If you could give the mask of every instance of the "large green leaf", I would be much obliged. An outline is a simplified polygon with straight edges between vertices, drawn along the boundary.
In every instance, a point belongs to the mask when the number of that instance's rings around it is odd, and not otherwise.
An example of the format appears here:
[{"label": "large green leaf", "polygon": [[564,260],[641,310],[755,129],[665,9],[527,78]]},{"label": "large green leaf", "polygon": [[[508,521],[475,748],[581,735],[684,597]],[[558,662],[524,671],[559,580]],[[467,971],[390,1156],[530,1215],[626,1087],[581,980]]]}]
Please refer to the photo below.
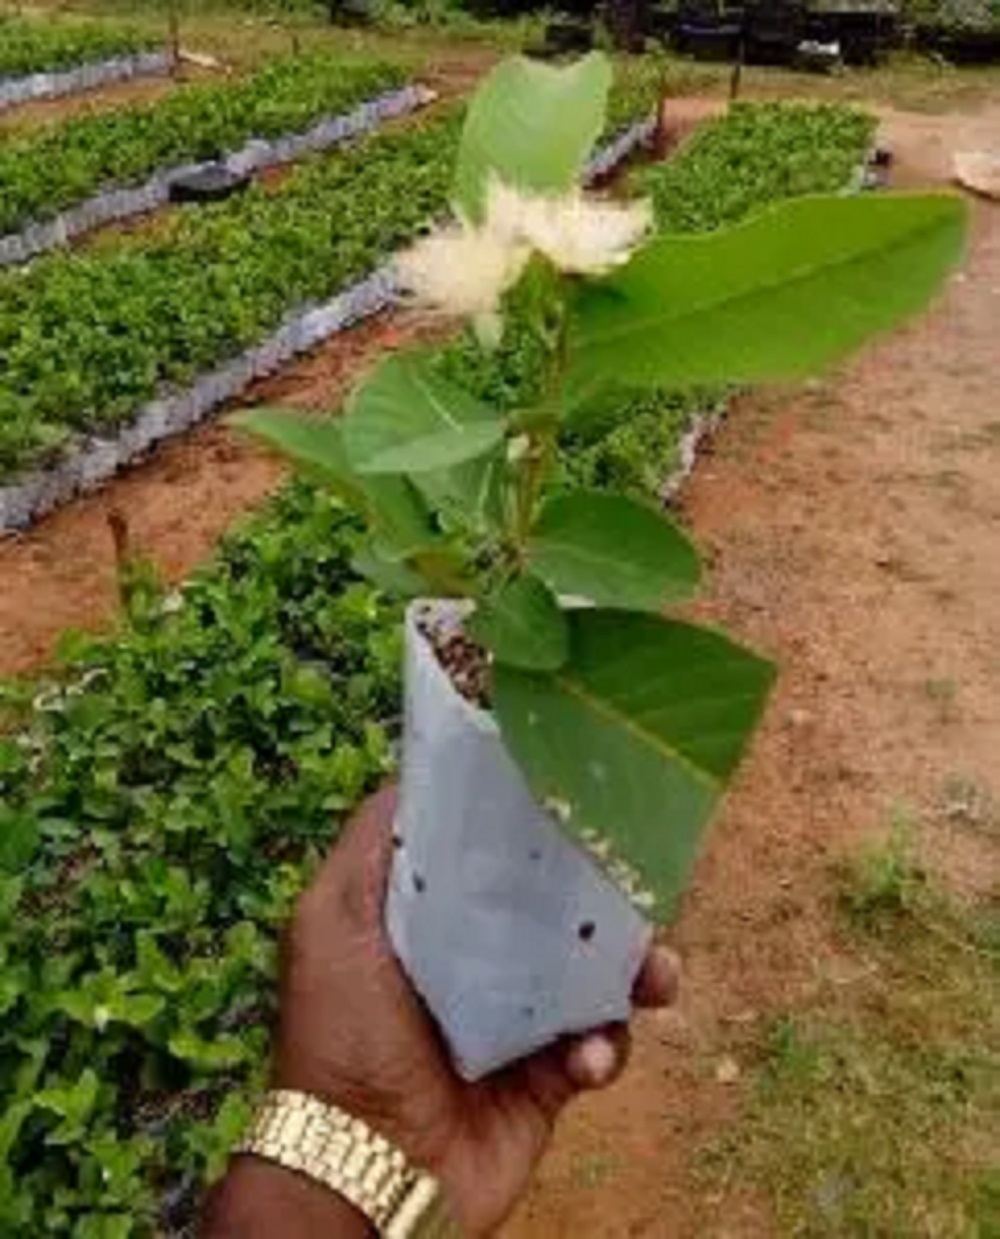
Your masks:
[{"label": "large green leaf", "polygon": [[509,184],[540,193],[563,193],[575,185],[603,127],[608,94],[613,76],[610,61],[604,54],[595,52],[567,67],[550,66],[517,55],[502,62],[483,81],[469,105],[459,149],[453,194],[454,205],[473,222],[481,221],[490,173]]},{"label": "large green leaf", "polygon": [[505,444],[501,444],[487,454],[444,470],[428,471],[412,475],[412,481],[433,509],[438,512],[446,526],[469,531],[480,536],[496,532],[503,527],[505,516],[505,498],[509,481],[509,469]]},{"label": "large green leaf", "polygon": [[529,670],[552,671],[562,667],[568,657],[569,637],[567,621],[552,593],[540,580],[531,576],[522,576],[504,585],[495,596],[480,603],[466,625],[469,636],[491,651],[499,662]]},{"label": "large green leaf", "polygon": [[671,915],[687,881],[704,828],[758,721],[774,675],[772,665],[714,632],[653,616],[623,612],[582,610],[570,614],[570,659],[556,674],[534,674],[499,665],[495,670],[494,703],[505,741],[538,797],[557,806],[566,827],[606,851],[614,873],[661,915]]},{"label": "large green leaf", "polygon": [[234,424],[268,443],[324,485],[339,495],[378,531],[384,552],[389,550],[398,560],[432,545],[438,540],[427,505],[408,479],[396,476],[361,476],[352,468],[344,444],[342,420],[308,415],[285,409],[263,407],[241,413],[233,419]]},{"label": "large green leaf", "polygon": [[596,605],[653,611],[661,610],[667,603],[691,596],[699,583],[700,567],[696,550],[683,533],[663,513],[623,496],[580,490],[552,499],[544,506],[529,540],[528,557],[531,567],[557,594],[583,597]]},{"label": "large green leaf", "polygon": [[388,357],[351,397],[343,425],[344,445],[353,468],[360,473],[408,474],[447,468],[485,454],[504,437],[505,425],[495,411],[459,386],[437,373],[424,356],[412,354]]},{"label": "large green leaf", "polygon": [[799,377],[817,371],[925,305],[962,252],[967,208],[959,197],[943,194],[798,199],[731,229],[694,237],[662,237],[637,254],[628,266],[604,280],[583,287],[576,302],[570,336],[569,405],[579,405],[609,381],[680,387],[713,382],[746,382]]},{"label": "large green leaf", "polygon": [[362,545],[353,558],[352,566],[378,588],[391,595],[406,598],[415,598],[427,593],[427,586],[423,578],[404,561],[400,561],[396,556],[384,554],[378,544],[370,539]]}]

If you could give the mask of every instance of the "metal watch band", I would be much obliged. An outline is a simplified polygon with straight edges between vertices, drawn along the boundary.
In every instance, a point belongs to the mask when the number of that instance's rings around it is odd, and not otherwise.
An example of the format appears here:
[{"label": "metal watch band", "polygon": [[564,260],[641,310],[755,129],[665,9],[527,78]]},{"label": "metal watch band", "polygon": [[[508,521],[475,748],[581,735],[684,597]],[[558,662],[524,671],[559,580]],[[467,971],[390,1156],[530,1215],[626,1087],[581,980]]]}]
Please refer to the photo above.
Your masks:
[{"label": "metal watch band", "polygon": [[383,1239],[453,1239],[458,1233],[448,1217],[436,1179],[410,1166],[403,1154],[361,1121],[309,1095],[288,1090],[273,1090],[267,1094],[238,1152],[258,1156],[305,1175],[340,1195],[367,1217]]}]

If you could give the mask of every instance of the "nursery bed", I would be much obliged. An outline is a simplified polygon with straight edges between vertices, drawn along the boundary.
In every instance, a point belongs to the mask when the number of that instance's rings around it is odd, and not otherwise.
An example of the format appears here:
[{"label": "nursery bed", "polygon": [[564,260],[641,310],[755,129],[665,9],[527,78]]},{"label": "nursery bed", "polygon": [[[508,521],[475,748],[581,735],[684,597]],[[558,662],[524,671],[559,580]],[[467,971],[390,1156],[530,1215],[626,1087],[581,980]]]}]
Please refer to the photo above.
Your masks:
[{"label": "nursery bed", "polygon": [[290,58],[272,62],[244,82],[204,84],[183,88],[157,103],[67,122],[40,134],[26,133],[0,146],[0,266],[18,264],[104,224],[151,211],[168,202],[172,184],[219,160],[238,175],[290,162],[357,136],[393,112],[390,97],[395,96],[399,112],[412,108],[414,87],[405,88],[402,71],[391,65],[347,63],[328,56]]},{"label": "nursery bed", "polygon": [[0,16],[0,110],[25,102],[68,95],[136,77],[166,73],[171,66],[171,57],[155,45],[155,41],[127,29],[95,24],[79,25],[62,24]]},{"label": "nursery bed", "polygon": [[[287,313],[279,327],[262,341],[226,361],[222,366],[208,371],[188,387],[156,397],[131,417],[119,418],[121,425],[114,434],[77,438],[50,467],[19,476],[0,488],[0,530],[23,528],[35,518],[100,483],[167,436],[185,431],[214,409],[243,390],[252,379],[262,377],[352,323],[392,304],[395,294],[389,267],[380,266],[327,301],[309,303]],[[594,158],[593,175],[603,175],[650,137],[652,122],[647,119],[632,125]],[[420,223],[419,202],[408,200],[400,205],[400,220],[392,220],[367,242],[366,249],[377,254],[381,237],[402,237]],[[451,121],[436,122],[442,141],[433,154],[434,164],[419,162],[427,191],[433,193],[434,177],[443,176],[444,161],[450,150]],[[354,185],[347,179],[344,183],[348,197],[353,194]],[[437,191],[443,198],[444,180]],[[397,140],[406,144],[407,134]],[[380,209],[392,212],[391,204]]]}]

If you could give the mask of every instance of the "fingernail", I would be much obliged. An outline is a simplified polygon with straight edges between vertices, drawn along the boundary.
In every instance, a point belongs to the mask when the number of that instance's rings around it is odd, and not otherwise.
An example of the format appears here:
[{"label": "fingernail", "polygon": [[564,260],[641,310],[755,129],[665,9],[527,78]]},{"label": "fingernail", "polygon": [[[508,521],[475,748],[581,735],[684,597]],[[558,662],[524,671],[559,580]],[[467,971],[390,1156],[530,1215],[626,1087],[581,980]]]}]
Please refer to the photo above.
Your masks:
[{"label": "fingernail", "polygon": [[617,1054],[615,1048],[608,1039],[602,1036],[590,1036],[580,1044],[578,1052],[581,1073],[593,1087],[600,1087],[608,1082],[614,1077],[617,1067]]}]

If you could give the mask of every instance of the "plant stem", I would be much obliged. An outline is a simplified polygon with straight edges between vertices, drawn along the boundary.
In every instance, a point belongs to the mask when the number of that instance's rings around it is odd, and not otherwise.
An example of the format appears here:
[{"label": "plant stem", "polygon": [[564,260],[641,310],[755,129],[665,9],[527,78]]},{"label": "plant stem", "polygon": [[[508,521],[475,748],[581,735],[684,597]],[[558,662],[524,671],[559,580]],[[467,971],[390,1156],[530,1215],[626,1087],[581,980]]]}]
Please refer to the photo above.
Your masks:
[{"label": "plant stem", "polygon": [[519,566],[524,566],[527,544],[534,521],[537,504],[556,457],[558,430],[561,419],[561,395],[567,355],[567,320],[565,300],[559,299],[558,318],[544,395],[530,419],[527,430],[528,446],[522,464],[513,535],[515,555]]}]

